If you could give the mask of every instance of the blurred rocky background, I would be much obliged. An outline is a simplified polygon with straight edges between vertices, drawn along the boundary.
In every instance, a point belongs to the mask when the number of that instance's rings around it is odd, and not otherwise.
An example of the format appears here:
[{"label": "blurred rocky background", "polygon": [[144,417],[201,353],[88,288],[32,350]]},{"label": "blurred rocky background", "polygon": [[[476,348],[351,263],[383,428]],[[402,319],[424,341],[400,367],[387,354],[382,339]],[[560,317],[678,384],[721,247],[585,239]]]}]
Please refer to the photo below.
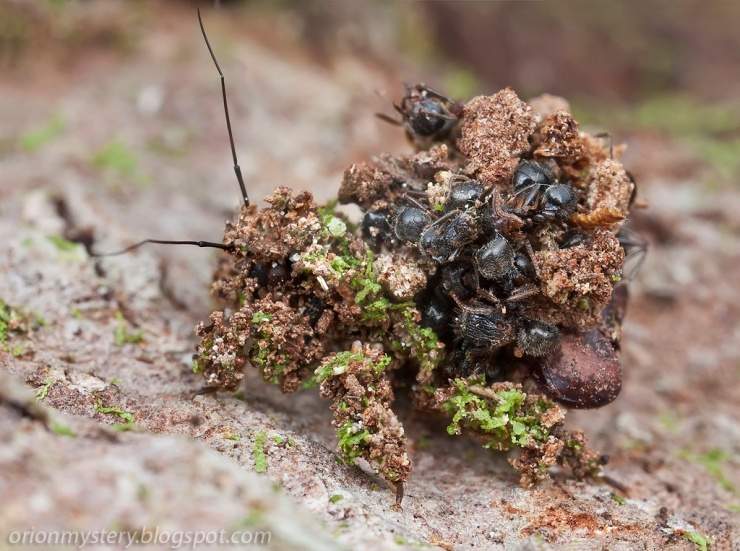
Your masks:
[{"label": "blurred rocky background", "polygon": [[[0,532],[4,545],[9,531],[30,528],[137,530],[155,525],[176,529],[270,529],[273,548],[372,549],[415,547],[537,549],[701,549],[710,541],[720,550],[740,546],[740,424],[740,64],[740,4],[732,2],[436,2],[254,1],[233,2],[0,0]],[[424,81],[460,99],[511,85],[524,99],[546,92],[566,96],[581,123],[627,144],[624,162],[637,178],[642,209],[632,224],[650,241],[650,252],[634,282],[624,341],[625,389],[617,402],[599,411],[578,412],[571,418],[610,459],[607,471],[624,489],[566,480],[560,476],[533,490],[521,490],[505,462],[472,443],[446,436],[443,423],[416,416],[399,397],[416,467],[401,511],[392,509],[393,495],[379,480],[337,463],[328,406],[311,390],[285,397],[252,376],[239,394],[202,394],[202,381],[190,371],[194,324],[210,311],[208,284],[216,255],[194,248],[150,248],[129,256],[93,262],[87,251],[115,249],[145,237],[218,240],[239,199],[231,168],[217,77],[197,29],[195,6],[202,6],[208,32],[226,75],[238,154],[252,195],[260,200],[277,184],[312,190],[321,201],[333,196],[347,164],[383,151],[409,148],[399,130],[374,118],[402,94],[401,82]]]}]

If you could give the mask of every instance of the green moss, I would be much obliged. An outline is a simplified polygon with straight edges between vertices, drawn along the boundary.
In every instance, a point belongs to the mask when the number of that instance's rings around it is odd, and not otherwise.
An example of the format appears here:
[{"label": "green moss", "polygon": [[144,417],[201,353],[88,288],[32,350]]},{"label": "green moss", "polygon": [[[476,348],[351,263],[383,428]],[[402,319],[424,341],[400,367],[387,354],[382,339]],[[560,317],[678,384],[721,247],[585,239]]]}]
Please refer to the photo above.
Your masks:
[{"label": "green moss", "polygon": [[343,351],[336,354],[328,361],[324,362],[314,371],[314,379],[320,383],[331,377],[340,375],[346,372],[350,364],[354,362],[369,362],[370,369],[377,375],[380,375],[390,364],[393,359],[389,356],[384,354],[377,362],[370,362],[366,356],[360,352]]},{"label": "green moss", "polygon": [[56,235],[51,235],[46,237],[59,251],[63,252],[67,252],[76,251],[80,244],[68,240],[60,236]]},{"label": "green moss", "polygon": [[118,416],[122,420],[126,423],[134,423],[134,415],[130,412],[124,410],[117,406],[109,406],[103,405],[101,401],[97,401],[95,405],[95,411],[102,414],[110,414]]},{"label": "green moss", "polygon": [[724,467],[730,458],[729,454],[723,450],[715,448],[705,453],[691,456],[690,459],[703,466],[708,473],[727,491],[733,493],[737,493],[737,489],[724,472]]},{"label": "green moss", "polygon": [[41,386],[37,388],[35,395],[36,400],[43,401],[47,396],[51,387],[57,382],[53,379],[47,379]]},{"label": "green moss", "polygon": [[252,456],[254,463],[254,468],[257,473],[265,473],[268,467],[267,458],[265,450],[265,446],[267,441],[267,434],[263,431],[259,431],[255,436],[252,448]]},{"label": "green moss", "polygon": [[224,435],[225,439],[237,442],[241,440],[241,436],[239,434],[235,433],[228,433]]},{"label": "green moss", "polygon": [[334,494],[329,497],[329,502],[333,504],[337,503],[343,499],[343,496],[340,494]]},{"label": "green moss", "polygon": [[621,506],[625,505],[626,501],[626,499],[622,495],[612,492],[610,495],[611,499],[620,506]]},{"label": "green moss", "polygon": [[337,431],[338,445],[343,461],[347,464],[354,464],[357,458],[362,456],[370,436],[368,431],[360,428],[358,424],[348,421],[339,427]]},{"label": "green moss", "polygon": [[422,326],[415,321],[417,311],[412,303],[406,303],[400,313],[402,317],[404,326],[408,336],[412,357],[418,362],[419,366],[422,371],[431,371],[435,369],[441,360],[443,356],[440,351],[439,339],[433,330]]},{"label": "green moss", "polygon": [[108,143],[95,153],[92,159],[92,163],[95,167],[117,173],[120,176],[129,178],[136,175],[138,163],[134,154],[124,143],[115,140]]},{"label": "green moss", "polygon": [[253,315],[251,319],[251,323],[255,325],[259,325],[272,319],[272,315],[261,311],[256,311]]},{"label": "green moss", "polygon": [[116,431],[119,432],[126,432],[134,430],[136,426],[134,422],[126,422],[124,423],[116,423],[110,426]]},{"label": "green moss", "polygon": [[24,345],[20,343],[16,343],[11,346],[9,350],[12,356],[16,358],[20,358],[22,356],[26,353],[26,349]]},{"label": "green moss", "polygon": [[44,126],[30,131],[24,134],[20,137],[19,144],[25,151],[32,153],[37,151],[60,136],[63,132],[65,128],[65,122],[61,115],[55,114]]},{"label": "green moss", "polygon": [[[11,335],[15,335],[24,334],[42,325],[41,320],[37,319],[32,319],[30,315],[16,308],[12,307],[0,298],[0,350],[8,350],[8,343]],[[13,347],[9,350],[13,353]],[[19,351],[17,347],[14,348]]]},{"label": "green moss", "polygon": [[71,437],[76,437],[76,433],[68,426],[58,422],[53,421],[50,426],[51,431],[58,435],[62,436]]},{"label": "green moss", "polygon": [[686,539],[694,544],[698,550],[703,551],[708,551],[711,547],[711,543],[707,536],[695,531],[685,531],[683,535],[685,539]]},{"label": "green moss", "polygon": [[127,322],[120,311],[115,314],[116,321],[116,325],[114,329],[114,342],[116,346],[121,347],[127,344],[138,344],[144,341],[143,331],[137,331],[131,332]]},{"label": "green moss", "polygon": [[454,383],[456,388],[455,394],[444,403],[443,407],[448,414],[452,415],[452,420],[446,431],[451,435],[460,435],[463,428],[469,428],[477,432],[491,435],[492,439],[486,443],[484,447],[502,450],[525,446],[535,441],[544,441],[548,435],[548,431],[541,423],[541,415],[549,409],[550,405],[543,400],[533,404],[527,403],[525,393],[517,389],[495,391],[491,398],[481,396],[471,391],[471,386],[481,384],[483,380],[471,379],[456,379]]}]

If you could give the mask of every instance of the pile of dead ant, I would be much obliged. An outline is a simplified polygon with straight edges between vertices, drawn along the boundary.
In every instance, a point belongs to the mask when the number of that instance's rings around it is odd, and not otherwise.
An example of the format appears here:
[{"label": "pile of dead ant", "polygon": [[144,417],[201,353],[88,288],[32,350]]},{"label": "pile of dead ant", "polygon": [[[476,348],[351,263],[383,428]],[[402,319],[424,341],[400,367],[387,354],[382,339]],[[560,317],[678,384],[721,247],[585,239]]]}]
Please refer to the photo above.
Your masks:
[{"label": "pile of dead ant", "polygon": [[[231,138],[234,167],[245,204],[234,221],[227,223],[223,243],[153,241],[223,248],[211,290],[222,306],[196,328],[200,339],[194,364],[212,388],[237,389],[250,366],[286,393],[316,385],[331,404],[341,457],[350,465],[362,460],[401,491],[412,469],[403,426],[391,408],[395,390],[408,389],[415,407],[449,417],[449,434],[470,434],[495,451],[515,450],[510,460],[526,486],[548,476],[548,467],[560,463],[578,477],[598,475],[601,461],[586,447],[582,433],[564,430],[565,407],[596,408],[612,402],[621,390],[620,337],[627,296],[625,258],[644,252],[644,245],[624,226],[637,193],[634,180],[615,156],[615,148],[602,136],[581,132],[564,100],[546,95],[525,103],[510,89],[458,103],[423,85],[410,86],[397,109],[401,120],[382,117],[403,127],[417,151],[409,155],[384,154],[346,169],[337,201],[359,205],[364,215],[357,225],[330,205],[316,206],[310,194],[279,187],[261,210],[250,204]],[[220,75],[225,109],[226,97],[223,75],[202,32]]]}]

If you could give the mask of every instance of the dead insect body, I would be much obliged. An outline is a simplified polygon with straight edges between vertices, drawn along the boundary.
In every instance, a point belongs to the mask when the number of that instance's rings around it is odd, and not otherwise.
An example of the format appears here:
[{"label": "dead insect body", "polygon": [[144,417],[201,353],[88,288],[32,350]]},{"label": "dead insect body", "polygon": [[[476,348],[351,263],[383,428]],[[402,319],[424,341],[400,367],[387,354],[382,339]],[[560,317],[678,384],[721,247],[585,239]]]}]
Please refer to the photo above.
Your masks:
[{"label": "dead insect body", "polygon": [[522,161],[514,174],[512,181],[513,192],[508,205],[511,212],[521,216],[530,218],[537,223],[548,220],[563,220],[568,218],[575,210],[577,198],[571,186],[554,180],[552,173],[545,165],[532,161]]},{"label": "dead insect body", "polygon": [[[451,100],[438,92],[423,84],[418,84],[413,86],[406,86],[406,93],[399,105],[394,104],[394,108],[401,115],[403,124],[411,141],[441,140],[448,136],[457,123],[459,116],[455,113],[460,109]],[[392,122],[396,122],[392,119],[381,117]]]},{"label": "dead insect body", "polygon": [[507,239],[500,235],[495,237],[479,248],[476,252],[475,258],[477,267],[479,272],[484,279],[495,280],[511,275],[514,269],[515,253]]},{"label": "dead insect body", "polygon": [[437,263],[449,262],[466,245],[475,241],[479,234],[479,228],[476,217],[467,211],[452,211],[428,226],[421,235],[419,242],[419,246],[422,251]]},{"label": "dead insect body", "polygon": [[448,197],[444,205],[445,212],[463,209],[473,206],[478,201],[482,200],[486,190],[484,186],[479,182],[475,180],[466,180],[454,184],[451,189]]}]

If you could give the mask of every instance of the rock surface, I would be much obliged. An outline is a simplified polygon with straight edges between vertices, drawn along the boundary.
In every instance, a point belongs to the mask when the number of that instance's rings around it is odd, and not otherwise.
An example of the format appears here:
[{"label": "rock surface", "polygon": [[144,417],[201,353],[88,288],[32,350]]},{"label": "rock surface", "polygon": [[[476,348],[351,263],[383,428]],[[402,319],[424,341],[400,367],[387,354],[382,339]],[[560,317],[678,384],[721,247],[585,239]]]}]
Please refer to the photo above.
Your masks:
[{"label": "rock surface", "polygon": [[[43,316],[45,324],[26,336],[13,335],[0,357],[0,532],[40,528],[135,530],[155,524],[174,529],[232,529],[245,526],[272,530],[275,548],[392,549],[420,544],[449,549],[550,549],[569,544],[580,549],[692,549],[689,533],[706,534],[720,550],[737,548],[740,433],[740,296],[735,285],[740,277],[740,194],[732,189],[710,190],[696,183],[697,173],[686,172],[681,179],[652,168],[645,159],[678,155],[669,145],[636,140],[625,162],[640,176],[640,194],[652,207],[636,220],[653,244],[635,284],[625,330],[623,395],[606,409],[574,413],[573,420],[611,460],[606,472],[625,489],[555,479],[532,490],[521,489],[506,461],[465,440],[447,437],[442,423],[415,415],[399,398],[415,468],[401,511],[393,508],[394,494],[378,480],[337,462],[328,406],[313,390],[286,396],[251,376],[238,394],[202,394],[202,380],[190,372],[194,326],[209,311],[208,281],[215,264],[207,250],[149,248],[128,256],[92,260],[82,247],[66,247],[48,236],[78,237],[94,227],[95,250],[112,250],[144,237],[216,239],[239,196],[231,176],[216,80],[189,13],[174,13],[174,25],[153,31],[133,57],[101,56],[96,65],[30,88],[18,78],[1,83],[3,134],[14,139],[60,112],[66,122],[62,134],[34,152],[16,146],[2,152],[3,184],[0,189],[0,298],[14,307]],[[262,198],[276,182],[315,190],[322,199],[334,195],[345,166],[401,142],[391,129],[376,130],[371,88],[386,78],[358,60],[338,58],[330,69],[302,57],[297,45],[285,38],[278,53],[214,17],[210,33],[235,39],[221,61],[228,76],[242,162],[253,196]],[[127,144],[134,164],[93,162],[110,143]],[[263,441],[267,472],[255,475],[255,441]],[[29,398],[18,385],[36,389],[42,409],[26,410]]]}]

